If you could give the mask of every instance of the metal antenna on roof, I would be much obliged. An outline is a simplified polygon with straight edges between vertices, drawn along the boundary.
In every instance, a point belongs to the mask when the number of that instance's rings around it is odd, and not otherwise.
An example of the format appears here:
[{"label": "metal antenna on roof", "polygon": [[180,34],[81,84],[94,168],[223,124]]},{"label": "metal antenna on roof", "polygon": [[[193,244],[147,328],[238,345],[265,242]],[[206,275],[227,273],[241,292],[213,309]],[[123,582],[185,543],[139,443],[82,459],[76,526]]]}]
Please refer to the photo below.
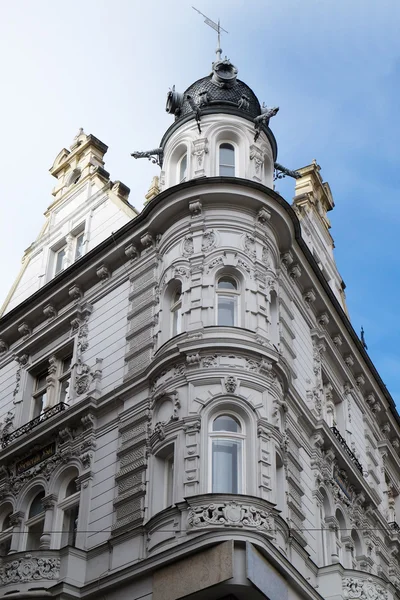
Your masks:
[{"label": "metal antenna on roof", "polygon": [[216,23],[210,19],[200,11],[196,8],[193,5],[192,8],[202,16],[204,17],[204,22],[217,32],[218,37],[217,38],[217,46],[216,51],[217,61],[220,61],[222,57],[222,50],[221,46],[220,37],[221,31],[226,33],[230,33],[223,29],[220,25],[220,20]]}]

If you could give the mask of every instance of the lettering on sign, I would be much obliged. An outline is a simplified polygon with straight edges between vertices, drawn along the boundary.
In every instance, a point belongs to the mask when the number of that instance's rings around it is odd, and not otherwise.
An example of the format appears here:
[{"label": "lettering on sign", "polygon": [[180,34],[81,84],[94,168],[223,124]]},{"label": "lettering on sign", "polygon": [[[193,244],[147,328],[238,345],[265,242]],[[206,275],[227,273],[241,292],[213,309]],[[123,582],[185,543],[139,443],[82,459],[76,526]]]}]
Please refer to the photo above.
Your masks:
[{"label": "lettering on sign", "polygon": [[37,450],[32,454],[26,457],[20,461],[16,463],[16,474],[18,475],[42,462],[55,454],[56,450],[56,446],[55,442],[53,442],[38,450]]}]

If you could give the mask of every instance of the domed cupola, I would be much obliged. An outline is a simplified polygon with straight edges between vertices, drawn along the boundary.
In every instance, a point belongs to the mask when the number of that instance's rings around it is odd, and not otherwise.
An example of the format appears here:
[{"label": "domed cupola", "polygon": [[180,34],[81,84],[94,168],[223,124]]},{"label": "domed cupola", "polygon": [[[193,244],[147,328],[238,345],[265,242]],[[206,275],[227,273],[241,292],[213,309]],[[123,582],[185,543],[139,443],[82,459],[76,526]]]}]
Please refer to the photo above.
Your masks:
[{"label": "domed cupola", "polygon": [[211,74],[194,82],[183,93],[177,92],[174,85],[167,95],[166,111],[175,117],[174,122],[166,131],[158,148],[148,152],[133,152],[135,158],[147,157],[160,165],[161,169],[159,185],[160,191],[175,185],[200,177],[236,177],[253,180],[272,188],[277,150],[276,141],[269,127],[269,120],[279,111],[277,107],[271,108],[261,105],[255,94],[249,86],[237,78],[238,70],[229,59],[221,59],[221,51],[217,48],[217,60],[213,63]]}]

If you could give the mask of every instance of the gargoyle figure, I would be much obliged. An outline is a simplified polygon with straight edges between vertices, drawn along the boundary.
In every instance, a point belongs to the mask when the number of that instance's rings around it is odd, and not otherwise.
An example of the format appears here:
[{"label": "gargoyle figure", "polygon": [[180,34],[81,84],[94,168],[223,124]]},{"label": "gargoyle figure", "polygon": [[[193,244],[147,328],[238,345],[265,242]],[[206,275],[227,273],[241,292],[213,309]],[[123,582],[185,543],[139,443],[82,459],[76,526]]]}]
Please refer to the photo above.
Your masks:
[{"label": "gargoyle figure", "polygon": [[262,114],[254,118],[256,132],[255,134],[254,141],[258,141],[257,140],[261,132],[262,125],[269,126],[269,122],[271,117],[275,116],[279,112],[279,107],[275,107],[269,108],[263,105],[262,110]]},{"label": "gargoyle figure", "polygon": [[159,148],[143,152],[135,151],[130,155],[136,159],[141,158],[148,158],[154,164],[158,164],[156,165],[161,166],[163,152],[163,148]]}]

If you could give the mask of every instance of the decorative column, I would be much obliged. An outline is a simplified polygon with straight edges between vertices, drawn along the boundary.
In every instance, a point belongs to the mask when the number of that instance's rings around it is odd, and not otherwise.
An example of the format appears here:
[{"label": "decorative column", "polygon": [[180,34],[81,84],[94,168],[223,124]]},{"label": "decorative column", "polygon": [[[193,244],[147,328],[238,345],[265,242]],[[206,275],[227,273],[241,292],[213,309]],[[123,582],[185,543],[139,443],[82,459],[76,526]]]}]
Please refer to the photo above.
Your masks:
[{"label": "decorative column", "polygon": [[56,388],[56,381],[57,367],[58,363],[57,359],[54,355],[49,358],[48,374],[46,378],[47,388],[47,404],[46,408],[53,406],[56,402],[55,394]]},{"label": "decorative column", "polygon": [[184,461],[184,495],[187,496],[199,494],[200,476],[200,433],[201,423],[200,419],[191,420],[190,418],[184,425],[185,438]]},{"label": "decorative column", "polygon": [[12,536],[10,549],[8,554],[13,554],[19,552],[19,548],[21,539],[21,528],[24,517],[24,513],[20,511],[17,511],[10,516],[10,521],[13,527],[13,531]]},{"label": "decorative column", "polygon": [[50,548],[52,525],[53,527],[53,518],[54,508],[56,501],[56,494],[50,494],[42,499],[42,504],[45,510],[45,518],[44,522],[43,533],[40,539],[40,550],[46,549]]}]

